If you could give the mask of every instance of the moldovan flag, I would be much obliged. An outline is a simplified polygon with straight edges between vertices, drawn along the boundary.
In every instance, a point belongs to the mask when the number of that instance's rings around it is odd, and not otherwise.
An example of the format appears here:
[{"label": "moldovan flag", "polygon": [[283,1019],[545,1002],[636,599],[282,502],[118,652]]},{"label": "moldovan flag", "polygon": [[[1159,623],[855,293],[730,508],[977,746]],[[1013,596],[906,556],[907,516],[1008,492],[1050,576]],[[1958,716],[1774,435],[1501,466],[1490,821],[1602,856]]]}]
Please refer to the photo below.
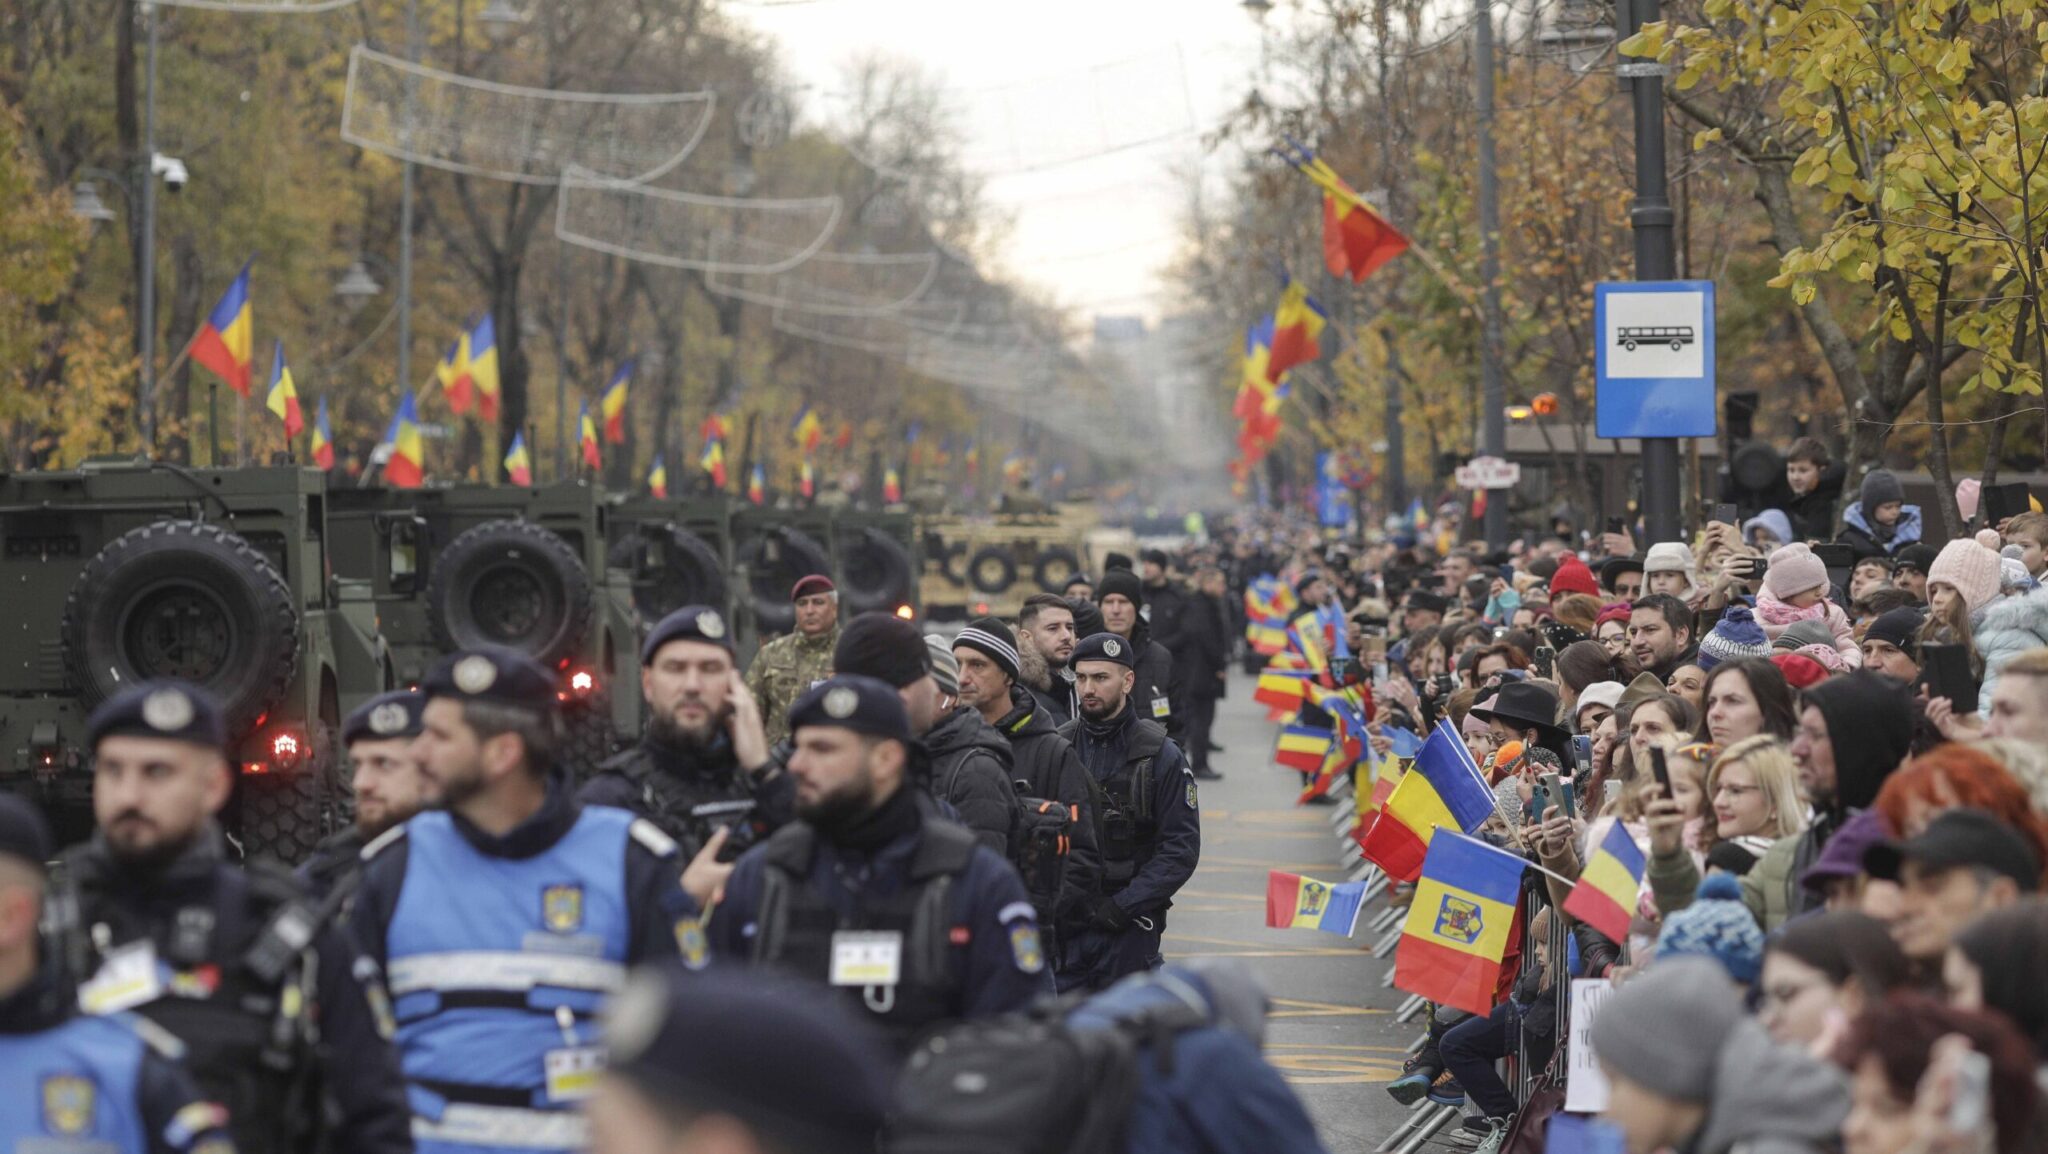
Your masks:
[{"label": "moldovan flag", "polygon": [[495,421],[498,415],[500,390],[498,355],[496,350],[494,318],[487,310],[468,334],[468,370],[476,389],[481,417],[487,421]]},{"label": "moldovan flag", "polygon": [[450,346],[436,365],[435,373],[451,413],[458,416],[467,415],[475,400],[474,379],[471,368],[470,333],[465,329]]},{"label": "moldovan flag", "polygon": [[750,503],[761,506],[765,501],[765,479],[763,466],[757,462],[751,469],[746,492],[746,496]]},{"label": "moldovan flag", "polygon": [[1491,1012],[1515,918],[1524,862],[1510,853],[1448,829],[1432,841],[1396,949],[1394,984],[1401,990],[1481,1016]]},{"label": "moldovan flag", "polygon": [[523,438],[523,432],[515,432],[515,437],[504,459],[504,467],[509,478],[514,485],[524,487],[532,486],[532,473],[531,460]]},{"label": "moldovan flag", "polygon": [[1268,668],[1260,673],[1257,685],[1253,694],[1253,700],[1272,709],[1293,712],[1299,709],[1306,692],[1306,674]]},{"label": "moldovan flag", "polygon": [[1644,854],[1620,822],[1614,822],[1593,854],[1563,905],[1564,912],[1582,921],[1616,941],[1626,941],[1646,866]]},{"label": "moldovan flag", "polygon": [[1332,730],[1306,725],[1288,725],[1280,731],[1274,757],[1277,764],[1306,773],[1314,773],[1320,770],[1333,742]]},{"label": "moldovan flag", "polygon": [[609,444],[623,444],[625,440],[625,426],[629,381],[636,363],[629,358],[619,366],[601,397],[604,441]]},{"label": "moldovan flag", "polygon": [[392,450],[384,466],[384,480],[392,486],[399,488],[416,488],[423,482],[423,444],[415,396],[410,389],[403,396],[387,438]]},{"label": "moldovan flag", "polygon": [[296,437],[304,429],[304,422],[294,383],[285,361],[281,339],[275,343],[272,369],[266,407],[282,420],[288,439]]},{"label": "moldovan flag", "polygon": [[657,455],[654,459],[648,478],[648,484],[651,495],[657,498],[666,498],[668,494],[667,474],[661,456]]},{"label": "moldovan flag", "polygon": [[312,441],[312,459],[317,466],[323,469],[334,468],[335,458],[327,401],[324,395],[319,399]]},{"label": "moldovan flag", "polygon": [[194,361],[219,376],[244,398],[250,396],[253,349],[253,326],[249,287],[251,261],[245,264],[213,309],[192,342],[190,355]]},{"label": "moldovan flag", "polygon": [[1361,845],[1364,855],[1398,881],[1414,881],[1421,872],[1426,853],[1438,831],[1470,833],[1477,830],[1495,810],[1495,800],[1465,746],[1444,720],[1440,722],[1417,752],[1412,769],[1401,778]]},{"label": "moldovan flag", "polygon": [[1274,870],[1269,872],[1266,900],[1266,925],[1271,928],[1310,928],[1349,937],[1353,933],[1364,902],[1365,883],[1349,882],[1332,885],[1313,879]]},{"label": "moldovan flag", "polygon": [[715,488],[722,491],[726,487],[727,475],[722,439],[713,438],[707,442],[700,460],[700,468],[710,476]]},{"label": "moldovan flag", "polygon": [[588,412],[587,402],[579,402],[579,440],[582,464],[593,470],[601,469],[602,463],[597,427],[594,420]]}]

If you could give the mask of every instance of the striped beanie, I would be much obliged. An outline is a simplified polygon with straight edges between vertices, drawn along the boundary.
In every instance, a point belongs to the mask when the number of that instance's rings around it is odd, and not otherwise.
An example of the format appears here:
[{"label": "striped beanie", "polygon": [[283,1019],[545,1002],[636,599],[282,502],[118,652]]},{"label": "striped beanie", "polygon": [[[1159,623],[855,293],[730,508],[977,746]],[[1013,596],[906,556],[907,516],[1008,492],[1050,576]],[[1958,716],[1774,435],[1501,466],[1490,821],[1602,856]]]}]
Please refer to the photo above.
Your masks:
[{"label": "striped beanie", "polygon": [[1716,664],[1744,657],[1768,657],[1771,652],[1771,641],[1757,623],[1749,607],[1737,605],[1729,608],[1699,644],[1700,665],[1704,670]]},{"label": "striped beanie", "polygon": [[1014,634],[1004,622],[992,616],[975,619],[953,639],[953,647],[967,647],[985,654],[1014,681],[1020,676],[1020,660]]}]

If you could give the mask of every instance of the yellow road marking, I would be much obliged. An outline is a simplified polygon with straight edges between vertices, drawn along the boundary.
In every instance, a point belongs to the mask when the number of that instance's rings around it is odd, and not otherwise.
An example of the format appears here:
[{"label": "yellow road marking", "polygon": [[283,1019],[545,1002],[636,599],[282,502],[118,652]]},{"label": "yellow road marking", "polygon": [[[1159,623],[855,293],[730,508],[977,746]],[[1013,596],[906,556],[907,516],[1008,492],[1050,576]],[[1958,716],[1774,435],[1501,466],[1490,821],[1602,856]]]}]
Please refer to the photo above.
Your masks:
[{"label": "yellow road marking", "polygon": [[[1363,1016],[1388,1014],[1391,1010],[1357,1006],[1277,998],[1272,999],[1275,1010],[1269,1011],[1268,1018],[1293,1018]],[[1405,1053],[1405,1049],[1397,1051]]]}]

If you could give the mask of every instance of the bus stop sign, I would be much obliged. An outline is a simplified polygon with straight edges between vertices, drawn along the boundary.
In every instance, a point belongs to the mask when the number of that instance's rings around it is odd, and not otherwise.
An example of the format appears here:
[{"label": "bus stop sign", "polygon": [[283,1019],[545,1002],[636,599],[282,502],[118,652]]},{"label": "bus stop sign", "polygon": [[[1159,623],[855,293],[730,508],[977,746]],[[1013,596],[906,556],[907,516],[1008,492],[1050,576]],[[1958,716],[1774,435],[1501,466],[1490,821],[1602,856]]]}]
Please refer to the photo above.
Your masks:
[{"label": "bus stop sign", "polygon": [[1601,282],[1595,289],[1596,379],[1596,433],[1603,438],[1711,437],[1717,434],[1713,281]]}]

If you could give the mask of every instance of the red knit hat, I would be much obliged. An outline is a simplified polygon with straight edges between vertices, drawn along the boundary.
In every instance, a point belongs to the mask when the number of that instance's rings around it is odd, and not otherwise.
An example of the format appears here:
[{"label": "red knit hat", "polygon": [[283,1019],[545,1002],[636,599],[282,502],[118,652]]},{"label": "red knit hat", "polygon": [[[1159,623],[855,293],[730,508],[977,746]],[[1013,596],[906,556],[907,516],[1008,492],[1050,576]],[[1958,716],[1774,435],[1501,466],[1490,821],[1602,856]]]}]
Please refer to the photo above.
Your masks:
[{"label": "red knit hat", "polygon": [[1632,602],[1622,601],[1607,605],[1597,615],[1595,625],[1597,630],[1599,626],[1611,621],[1619,621],[1626,625],[1632,613]]},{"label": "red knit hat", "polygon": [[1801,653],[1777,653],[1769,659],[1779,668],[1785,679],[1793,688],[1804,689],[1827,679],[1831,674],[1827,668],[1813,658]]},{"label": "red knit hat", "polygon": [[1548,583],[1553,598],[1574,593],[1580,593],[1598,597],[1599,587],[1590,569],[1574,554],[1566,554],[1559,564],[1556,572]]}]

